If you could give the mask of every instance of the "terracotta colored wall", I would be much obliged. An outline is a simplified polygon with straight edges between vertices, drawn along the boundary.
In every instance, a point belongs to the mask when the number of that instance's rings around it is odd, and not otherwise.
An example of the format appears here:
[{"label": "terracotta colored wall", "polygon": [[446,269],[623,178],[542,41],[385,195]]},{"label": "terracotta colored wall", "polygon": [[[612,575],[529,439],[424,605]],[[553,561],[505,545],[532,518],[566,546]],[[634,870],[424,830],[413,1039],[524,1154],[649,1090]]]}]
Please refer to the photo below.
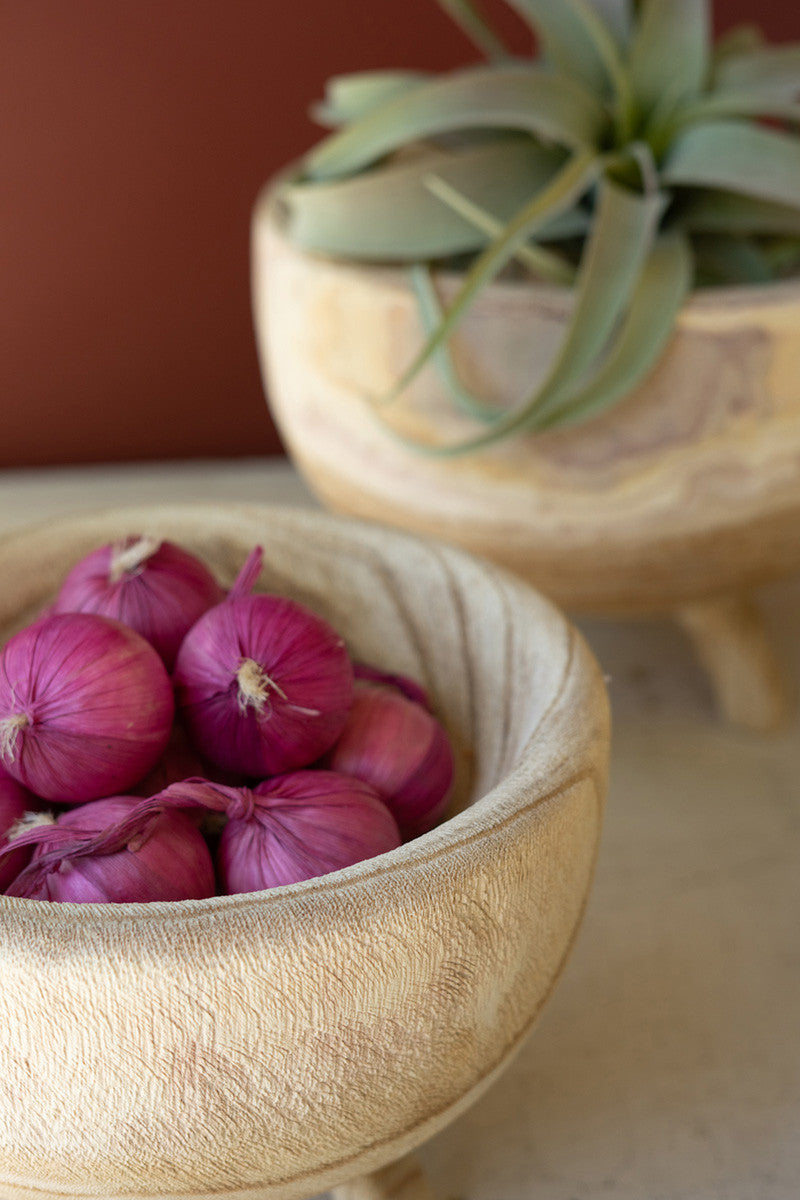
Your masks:
[{"label": "terracotta colored wall", "polygon": [[[263,180],[317,137],[304,112],[330,73],[391,64],[443,68],[475,57],[432,0],[311,0],[289,6],[266,0],[13,0],[0,9],[0,368],[3,426],[0,466],[145,458],[264,453],[279,449],[262,397],[249,314],[248,227],[251,205]],[[785,0],[717,0],[720,26],[757,14],[771,37],[800,37],[800,7]],[[507,31],[515,21],[495,2]]]}]

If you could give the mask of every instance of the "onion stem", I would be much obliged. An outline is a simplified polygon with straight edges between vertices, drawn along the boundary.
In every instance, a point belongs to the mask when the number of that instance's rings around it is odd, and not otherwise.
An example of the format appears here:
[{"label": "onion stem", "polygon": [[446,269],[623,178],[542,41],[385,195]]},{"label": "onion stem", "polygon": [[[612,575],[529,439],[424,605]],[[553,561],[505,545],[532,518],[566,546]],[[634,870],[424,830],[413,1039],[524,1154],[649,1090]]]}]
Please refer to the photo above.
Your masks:
[{"label": "onion stem", "polygon": [[15,749],[18,733],[32,722],[25,714],[15,714],[0,722],[0,758],[13,762],[15,757]]},{"label": "onion stem", "polygon": [[238,702],[239,708],[243,713],[250,706],[261,714],[269,697],[270,690],[275,691],[283,700],[287,699],[286,695],[276,682],[268,675],[256,661],[250,658],[245,658],[241,663],[236,675],[238,687]]},{"label": "onion stem", "polygon": [[158,550],[161,544],[160,540],[144,534],[130,545],[119,544],[112,549],[108,577],[111,584],[117,583],[127,574],[135,572],[140,566]]}]

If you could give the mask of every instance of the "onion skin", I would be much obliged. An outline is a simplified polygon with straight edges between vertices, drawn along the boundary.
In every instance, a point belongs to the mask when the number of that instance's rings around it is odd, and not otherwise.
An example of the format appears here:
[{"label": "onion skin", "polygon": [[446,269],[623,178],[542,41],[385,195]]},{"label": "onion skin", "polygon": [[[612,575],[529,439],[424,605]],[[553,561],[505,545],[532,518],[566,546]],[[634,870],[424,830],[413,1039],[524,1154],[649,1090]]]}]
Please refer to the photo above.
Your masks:
[{"label": "onion skin", "polygon": [[230,809],[216,855],[217,869],[222,886],[227,893],[251,892],[317,877],[392,850],[401,844],[400,830],[388,809],[372,787],[362,781],[328,770],[295,771],[260,783],[253,790],[252,815],[235,816]]},{"label": "onion skin", "polygon": [[190,743],[187,735],[178,723],[174,722],[165,751],[150,771],[133,786],[129,787],[129,794],[143,798],[152,796],[175,782],[205,774],[203,762]]},{"label": "onion skin", "polygon": [[203,836],[183,812],[160,810],[141,822],[141,829],[122,845],[107,852],[91,851],[91,834],[101,834],[129,817],[140,802],[137,797],[119,796],[91,802],[59,814],[55,827],[45,827],[26,836],[32,840],[39,839],[30,866],[6,890],[7,895],[39,900],[76,903],[129,903],[208,898],[215,893],[214,864]]},{"label": "onion skin", "polygon": [[151,643],[171,671],[184,636],[199,617],[224,597],[223,589],[206,566],[196,557],[173,543],[132,535],[119,543],[106,545],[92,552],[73,567],[64,581],[53,606],[53,613],[86,612],[106,616],[126,624]]},{"label": "onion skin", "polygon": [[201,617],[186,636],[178,655],[174,677],[179,712],[197,752],[217,766],[258,779],[308,765],[330,748],[345,726],[353,695],[353,669],[343,640],[329,624],[305,607],[285,597],[265,594],[243,595],[232,593],[227,599]]},{"label": "onion skin", "polygon": [[11,638],[0,656],[0,758],[7,772],[37,795],[52,802],[81,802],[124,792],[152,768],[166,748],[175,711],[170,679],[156,651],[138,634],[121,623],[94,614],[60,614],[41,618]]},{"label": "onion skin", "polygon": [[454,762],[450,741],[443,727],[430,712],[392,688],[359,682],[356,686],[350,716],[341,736],[323,761],[331,769],[355,776],[369,783],[386,802],[396,819],[404,839],[409,840],[432,828],[444,815],[453,782]]},{"label": "onion skin", "polygon": [[216,855],[217,870],[222,889],[229,894],[258,891],[314,878],[397,848],[401,843],[400,832],[390,811],[372,787],[362,781],[334,772],[317,769],[286,773],[258,784],[255,788],[233,788],[196,778],[176,784],[142,804],[172,806],[190,810],[199,807],[226,816]]},{"label": "onion skin", "polygon": [[428,711],[432,711],[432,705],[428,693],[415,679],[401,674],[388,672],[372,664],[359,661],[354,661],[354,675],[357,683],[362,681],[382,685],[397,690],[408,699],[420,705]]},{"label": "onion skin", "polygon": [[[9,844],[5,834],[28,812],[38,806],[38,800],[0,767],[0,850]],[[0,892],[2,892],[25,867],[31,856],[31,850],[23,847],[0,858]]]}]

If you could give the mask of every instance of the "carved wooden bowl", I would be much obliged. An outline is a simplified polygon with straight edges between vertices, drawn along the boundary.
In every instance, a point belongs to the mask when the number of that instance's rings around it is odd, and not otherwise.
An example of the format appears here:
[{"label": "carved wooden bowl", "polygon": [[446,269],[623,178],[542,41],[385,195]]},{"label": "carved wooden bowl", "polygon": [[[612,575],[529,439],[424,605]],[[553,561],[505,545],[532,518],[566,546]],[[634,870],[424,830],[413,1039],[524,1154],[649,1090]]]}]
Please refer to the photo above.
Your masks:
[{"label": "carved wooden bowl", "polygon": [[[271,409],[293,456],[316,492],[331,508],[444,538],[511,568],[569,609],[617,614],[665,611],[800,570],[800,281],[698,291],[683,308],[668,347],[653,373],[622,403],[581,426],[507,440],[462,457],[431,457],[400,440],[392,429],[423,444],[457,444],[483,428],[459,411],[436,368],[427,369],[401,398],[378,411],[370,405],[399,379],[423,341],[418,307],[407,270],[333,260],[298,250],[274,222],[268,189],[254,211],[252,254],[254,315]],[[517,281],[494,283],[473,303],[451,348],[465,380],[475,392],[505,407],[520,402],[545,374],[561,340],[574,298],[571,289]],[[436,278],[443,300],[453,297],[459,276],[440,273]]]},{"label": "carved wooden bowl", "polygon": [[[280,231],[269,186],[254,210],[252,248],[254,320],[270,407],[292,457],[317,495],[333,510],[444,538],[516,572],[568,610],[612,615],[673,613],[695,641],[726,714],[741,724],[767,729],[783,721],[788,708],[784,687],[753,607],[741,593],[800,569],[800,280],[762,286],[710,289],[694,295],[680,312],[669,346],[645,382],[605,414],[578,427],[513,438],[462,457],[432,457],[407,442],[447,446],[475,436],[481,426],[458,409],[435,366],[426,369],[404,395],[376,413],[374,404],[400,378],[422,344],[422,324],[407,270],[339,261],[300,251]],[[571,289],[516,281],[494,283],[475,300],[450,346],[467,387],[503,408],[520,402],[544,377],[562,340],[574,299]],[[436,284],[446,305],[459,287],[458,275],[439,273]]]},{"label": "carved wooden bowl", "polygon": [[4,637],[31,618],[52,596],[69,565],[92,547],[139,530],[169,537],[202,555],[228,584],[255,543],[266,548],[259,588],[283,592],[311,606],[336,625],[356,656],[420,678],[454,739],[459,768],[451,814],[444,824],[400,849],[322,878],[258,893],[190,902],[78,906],[0,897],[0,1195],[4,1199],[293,1200],[384,1168],[451,1121],[497,1077],[521,1043],[555,984],[575,936],[591,880],[606,788],[608,725],[605,691],[595,662],[579,635],[547,601],[511,577],[448,547],[342,518],[278,508],[189,506],[119,510],[38,527],[0,542],[0,630]]}]

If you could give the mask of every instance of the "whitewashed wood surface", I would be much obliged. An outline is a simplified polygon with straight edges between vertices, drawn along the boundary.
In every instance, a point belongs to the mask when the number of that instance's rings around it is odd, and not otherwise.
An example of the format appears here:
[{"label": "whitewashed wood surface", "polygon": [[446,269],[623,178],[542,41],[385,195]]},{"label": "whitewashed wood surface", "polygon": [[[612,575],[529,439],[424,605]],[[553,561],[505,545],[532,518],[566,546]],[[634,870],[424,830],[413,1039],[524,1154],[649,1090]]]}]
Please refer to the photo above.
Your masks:
[{"label": "whitewashed wood surface", "polygon": [[[713,714],[708,687],[679,631],[667,623],[579,622],[609,676],[615,728],[607,822],[592,900],[574,955],[544,1016],[515,1062],[475,1107],[418,1152],[443,1200],[795,1200],[800,1172],[800,720],[775,739],[746,736],[723,726]],[[0,532],[55,515],[132,503],[210,499],[313,504],[291,468],[273,460],[0,472]],[[763,592],[766,615],[796,687],[800,687],[800,584],[790,583]]]}]

